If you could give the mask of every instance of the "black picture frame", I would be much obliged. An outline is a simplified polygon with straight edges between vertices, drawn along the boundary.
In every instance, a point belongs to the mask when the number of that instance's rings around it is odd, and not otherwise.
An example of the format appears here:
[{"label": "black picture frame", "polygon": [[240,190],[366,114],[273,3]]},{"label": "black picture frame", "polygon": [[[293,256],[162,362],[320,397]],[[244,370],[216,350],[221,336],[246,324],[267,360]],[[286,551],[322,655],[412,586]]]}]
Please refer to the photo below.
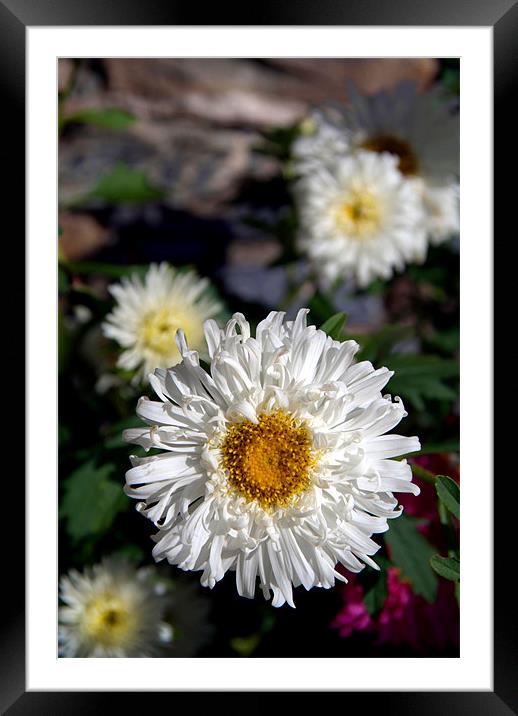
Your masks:
[{"label": "black picture frame", "polygon": [[[518,65],[518,0],[400,0],[396,3],[386,0],[321,0],[317,3],[301,0],[288,6],[287,2],[244,4],[237,8],[220,3],[209,5],[159,0],[0,0],[0,72],[3,103],[1,140],[4,175],[8,180],[8,212],[13,219],[13,230],[3,236],[9,237],[12,266],[24,266],[25,258],[23,232],[25,209],[25,31],[28,26],[132,25],[279,25],[482,26],[494,28],[494,136],[500,140],[495,147],[496,186],[494,206],[503,237],[503,226],[513,227],[517,223],[510,217],[517,200],[512,195],[516,181],[503,181],[504,165],[516,167],[517,150],[515,114],[511,110]],[[3,596],[8,600],[2,611],[2,630],[0,642],[0,710],[13,716],[20,714],[73,714],[101,713],[121,704],[120,699],[129,697],[136,708],[150,697],[143,693],[57,692],[25,692],[25,582],[23,529],[20,522],[23,487],[21,470],[18,461],[15,474],[4,475],[4,479],[17,480],[15,503],[4,509],[2,519],[7,537],[2,554]],[[508,567],[512,552],[504,543],[504,536],[495,533],[494,571],[496,586],[494,600],[494,690],[490,692],[347,692],[347,708],[357,705],[401,714],[435,714],[439,713],[503,715],[516,712],[518,701],[516,683],[516,611],[514,594],[507,581],[515,575]],[[8,298],[17,308],[9,334],[15,338],[6,347],[9,365],[19,367],[25,337],[20,314],[25,303],[23,283],[18,276]],[[513,524],[513,500],[509,498],[504,480],[514,484],[513,470],[503,470],[495,483],[495,525]],[[7,380],[7,405],[24,406],[23,390],[19,380]],[[3,449],[15,452],[19,461],[20,446],[12,443]],[[275,698],[286,704],[293,694],[278,693]],[[216,705],[226,694],[210,694]],[[180,694],[155,694],[176,701]],[[309,707],[314,695],[305,693],[304,698]],[[480,574],[481,579],[491,579],[492,575]],[[513,284],[502,279],[503,286]],[[268,705],[261,700],[261,709]]]}]

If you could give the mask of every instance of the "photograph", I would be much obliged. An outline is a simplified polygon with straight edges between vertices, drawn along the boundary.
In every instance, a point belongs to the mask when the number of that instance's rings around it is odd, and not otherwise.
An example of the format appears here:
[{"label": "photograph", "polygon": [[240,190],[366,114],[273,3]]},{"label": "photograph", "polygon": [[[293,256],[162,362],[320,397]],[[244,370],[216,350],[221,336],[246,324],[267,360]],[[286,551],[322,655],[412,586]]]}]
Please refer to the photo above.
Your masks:
[{"label": "photograph", "polygon": [[465,237],[460,235],[461,63],[459,57],[310,57],[303,57],[59,57],[57,62],[58,286],[58,560],[56,658],[213,658],[460,659],[460,427],[460,258]]}]

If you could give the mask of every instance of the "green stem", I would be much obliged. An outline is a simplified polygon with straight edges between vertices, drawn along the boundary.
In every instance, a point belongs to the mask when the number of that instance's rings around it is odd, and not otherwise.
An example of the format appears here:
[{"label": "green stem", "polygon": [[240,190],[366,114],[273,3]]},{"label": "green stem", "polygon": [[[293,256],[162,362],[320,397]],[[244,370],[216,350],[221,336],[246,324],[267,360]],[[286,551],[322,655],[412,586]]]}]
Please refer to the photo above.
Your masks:
[{"label": "green stem", "polygon": [[418,465],[412,463],[411,468],[414,475],[427,482],[434,485],[436,476],[434,474]]}]

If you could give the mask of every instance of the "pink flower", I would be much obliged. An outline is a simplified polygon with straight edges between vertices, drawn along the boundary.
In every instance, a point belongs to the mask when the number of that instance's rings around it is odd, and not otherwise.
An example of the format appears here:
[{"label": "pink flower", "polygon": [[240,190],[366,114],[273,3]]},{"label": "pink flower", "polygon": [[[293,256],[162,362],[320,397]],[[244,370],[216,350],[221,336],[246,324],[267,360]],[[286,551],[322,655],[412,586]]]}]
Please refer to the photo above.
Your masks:
[{"label": "pink flower", "polygon": [[[459,611],[454,592],[454,583],[439,578],[437,600],[431,605],[422,597],[415,594],[409,581],[401,577],[399,569],[389,566],[387,574],[387,596],[381,611],[376,618],[371,618],[364,604],[364,590],[354,577],[343,587],[344,605],[331,626],[336,629],[341,637],[349,637],[355,630],[373,633],[377,645],[409,646],[415,651],[442,650],[459,645]],[[437,497],[434,485],[415,477],[415,482],[421,487],[421,493],[418,499],[408,495],[398,495],[399,500],[407,514],[423,519],[423,523],[418,528],[429,542],[437,547],[438,552],[445,549],[443,532],[437,509]],[[459,469],[446,454],[416,457],[413,461],[433,474],[447,474],[459,482]]]},{"label": "pink flower", "polygon": [[342,609],[331,624],[332,628],[337,629],[341,637],[348,637],[355,631],[361,631],[368,630],[372,625],[372,620],[364,604],[364,591],[362,587],[354,583],[355,577],[349,579],[349,583],[343,586],[344,605]]},{"label": "pink flower", "polygon": [[442,649],[459,644],[458,608],[455,598],[453,583],[440,580],[437,599],[433,604],[429,604],[421,597],[413,593],[409,582],[401,578],[397,568],[391,566],[388,570],[388,595],[377,621],[378,644],[407,645],[418,651],[426,649]]}]

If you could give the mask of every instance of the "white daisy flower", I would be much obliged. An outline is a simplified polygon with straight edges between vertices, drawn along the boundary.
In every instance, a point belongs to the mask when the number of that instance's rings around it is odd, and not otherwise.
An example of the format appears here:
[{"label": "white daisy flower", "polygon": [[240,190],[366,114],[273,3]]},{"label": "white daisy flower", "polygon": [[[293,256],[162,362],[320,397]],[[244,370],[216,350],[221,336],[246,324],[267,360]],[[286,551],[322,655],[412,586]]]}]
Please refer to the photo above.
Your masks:
[{"label": "white daisy flower", "polygon": [[244,316],[236,313],[223,331],[210,319],[204,327],[211,359],[210,374],[200,366],[197,352],[189,349],[181,331],[177,336],[183,362],[169,370],[158,369],[149,379],[160,400],[140,399],[136,412],[149,426],[125,431],[125,439],[147,449],[158,448],[164,452],[145,458],[132,457],[132,468],[126,473],[126,494],[140,501],[136,507],[158,527],[153,555],[156,560],[165,559],[184,570],[202,570],[201,583],[211,588],[229,571],[235,571],[238,594],[253,599],[258,576],[265,599],[273,592],[273,605],[293,604],[292,586],[331,588],[337,579],[347,581],[335,568],[339,562],[352,572],[359,572],[367,564],[377,568],[371,557],[380,548],[370,536],[388,530],[387,520],[402,513],[392,491],[419,493],[407,461],[390,459],[420,449],[418,438],[386,435],[406,414],[402,403],[379,392],[393,374],[385,368],[375,370],[370,362],[353,362],[358,346],[354,341],[338,342],[306,323],[307,309],[300,310],[295,321],[284,322],[284,312],[272,312],[257,327],[255,339]]},{"label": "white daisy flower", "polygon": [[441,186],[450,183],[459,170],[459,114],[451,112],[442,95],[441,87],[437,86],[426,92],[418,93],[415,83],[403,82],[390,92],[385,91],[369,96],[361,95],[351,83],[348,89],[349,104],[342,107],[344,131],[348,132],[351,146],[377,152],[387,152],[397,157],[400,171],[406,176],[420,176],[428,183]]},{"label": "white daisy flower", "polygon": [[178,579],[164,579],[153,566],[138,568],[126,558],[112,557],[80,573],[74,569],[60,579],[60,598],[63,604],[59,609],[59,654],[65,657],[105,657],[192,656],[211,636],[211,627],[208,621],[208,602],[197,593],[193,585]]},{"label": "white daisy flower", "polygon": [[128,370],[137,370],[136,380],[145,379],[156,367],[170,367],[181,360],[175,341],[175,332],[180,328],[184,331],[192,346],[202,353],[206,352],[203,334],[203,322],[221,311],[221,305],[207,294],[209,280],[197,276],[193,271],[179,272],[164,262],[158,265],[152,263],[143,281],[138,275],[122,279],[121,283],[113,285],[109,289],[117,304],[102,326],[104,335],[118,342],[125,350],[121,353],[117,365]]},{"label": "white daisy flower", "polygon": [[424,261],[427,247],[424,209],[420,191],[415,182],[406,180],[397,169],[397,157],[387,154],[378,154],[366,151],[360,151],[339,157],[318,170],[304,176],[297,182],[296,189],[301,226],[297,241],[300,249],[307,254],[320,275],[331,282],[340,277],[354,276],[362,288],[376,278],[390,279],[394,269],[401,270],[407,261]]},{"label": "white daisy flower", "polygon": [[81,572],[72,570],[60,579],[60,598],[64,605],[59,608],[59,656],[72,657],[142,657],[159,655],[161,649],[172,642],[173,634],[172,627],[163,620],[169,599],[157,582],[155,570],[151,568],[136,569],[128,560],[112,558]]}]

